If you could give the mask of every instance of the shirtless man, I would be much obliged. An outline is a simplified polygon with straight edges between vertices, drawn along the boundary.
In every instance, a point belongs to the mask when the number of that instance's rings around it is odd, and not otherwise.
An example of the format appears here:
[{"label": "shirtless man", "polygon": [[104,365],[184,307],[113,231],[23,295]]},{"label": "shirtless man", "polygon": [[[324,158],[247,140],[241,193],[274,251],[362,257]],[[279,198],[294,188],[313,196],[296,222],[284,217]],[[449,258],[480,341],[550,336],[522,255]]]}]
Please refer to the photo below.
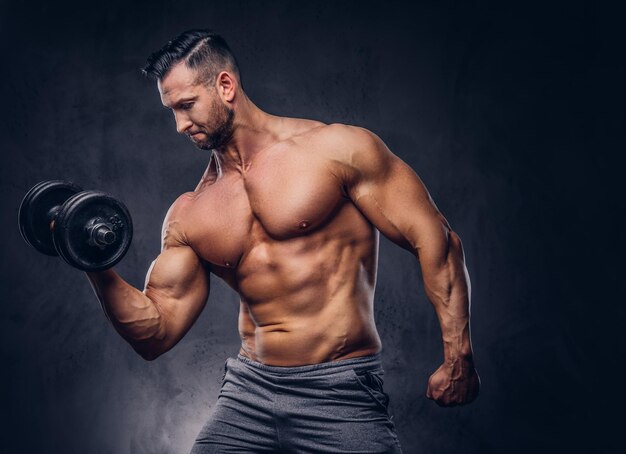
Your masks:
[{"label": "shirtless man", "polygon": [[223,39],[207,30],[190,30],[177,37],[149,58],[144,73],[155,76],[163,105],[173,111],[178,132],[189,137],[198,148],[212,152],[207,169],[195,190],[181,195],[170,207],[163,224],[161,253],[151,265],[143,292],[129,285],[112,270],[86,274],[116,331],[144,358],[151,361],[172,348],[185,335],[201,312],[209,295],[210,272],[221,278],[240,295],[239,331],[242,343],[237,358],[228,358],[218,401],[191,452],[401,452],[383,387],[380,359],[381,344],[373,316],[379,232],[420,259],[426,294],[436,310],[443,336],[444,362],[429,379],[426,396],[444,407],[469,403],[478,395],[479,379],[473,364],[469,318],[470,287],[460,239],[434,204],[420,178],[375,135],[364,128],[274,116],[260,110],[244,93],[237,63]]}]

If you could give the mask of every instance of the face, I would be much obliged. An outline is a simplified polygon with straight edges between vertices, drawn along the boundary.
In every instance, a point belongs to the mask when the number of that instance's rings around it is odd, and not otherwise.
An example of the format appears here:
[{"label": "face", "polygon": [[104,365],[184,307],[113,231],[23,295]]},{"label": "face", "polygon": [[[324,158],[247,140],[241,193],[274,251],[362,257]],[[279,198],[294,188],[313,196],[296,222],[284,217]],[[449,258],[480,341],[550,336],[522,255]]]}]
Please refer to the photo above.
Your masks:
[{"label": "face", "polygon": [[219,96],[215,87],[199,83],[197,71],[187,68],[183,62],[174,66],[166,76],[157,83],[163,105],[174,112],[176,128],[179,133],[184,134],[200,149],[209,150],[221,147],[229,140],[233,133],[234,111]]}]

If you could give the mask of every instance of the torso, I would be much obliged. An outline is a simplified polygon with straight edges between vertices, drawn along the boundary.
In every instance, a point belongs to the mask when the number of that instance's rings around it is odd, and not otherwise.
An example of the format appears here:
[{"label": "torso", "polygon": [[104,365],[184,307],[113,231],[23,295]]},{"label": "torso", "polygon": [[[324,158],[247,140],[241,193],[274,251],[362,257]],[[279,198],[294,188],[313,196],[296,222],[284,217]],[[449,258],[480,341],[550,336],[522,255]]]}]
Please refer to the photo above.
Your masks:
[{"label": "torso", "polygon": [[377,266],[378,232],[353,204],[342,188],[339,165],[333,158],[332,143],[323,124],[306,120],[286,119],[298,133],[258,153],[245,170],[224,172],[219,178],[205,178],[193,194],[183,219],[186,241],[202,259],[210,263],[212,272],[221,278],[240,295],[239,331],[242,341],[240,353],[264,364],[291,366],[324,362],[376,353],[381,347],[373,316],[373,300]]}]

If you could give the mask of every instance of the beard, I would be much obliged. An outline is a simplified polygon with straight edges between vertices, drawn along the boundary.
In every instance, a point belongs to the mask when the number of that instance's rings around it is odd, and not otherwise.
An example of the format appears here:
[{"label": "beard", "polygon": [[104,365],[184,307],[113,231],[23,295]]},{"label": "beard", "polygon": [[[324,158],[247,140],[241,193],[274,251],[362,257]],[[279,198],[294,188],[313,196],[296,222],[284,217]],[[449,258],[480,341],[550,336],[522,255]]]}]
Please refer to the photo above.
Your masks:
[{"label": "beard", "polygon": [[203,150],[212,150],[217,149],[225,145],[232,136],[234,128],[234,110],[225,105],[219,101],[215,100],[212,107],[216,117],[215,123],[213,126],[213,131],[209,132],[206,128],[201,128],[198,132],[203,133],[206,137],[202,139],[196,140],[190,136],[189,138],[192,140],[197,147]]}]

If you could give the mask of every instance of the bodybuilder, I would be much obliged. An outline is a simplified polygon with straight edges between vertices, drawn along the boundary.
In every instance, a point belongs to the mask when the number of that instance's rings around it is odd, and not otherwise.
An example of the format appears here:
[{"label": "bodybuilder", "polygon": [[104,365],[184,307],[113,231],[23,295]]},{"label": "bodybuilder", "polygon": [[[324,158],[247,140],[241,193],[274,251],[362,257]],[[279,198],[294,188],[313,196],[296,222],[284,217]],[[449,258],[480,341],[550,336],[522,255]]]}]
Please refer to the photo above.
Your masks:
[{"label": "bodybuilder", "polygon": [[222,279],[240,295],[239,330],[242,344],[237,358],[228,358],[218,401],[191,452],[401,452],[383,387],[380,359],[381,343],[373,317],[379,232],[416,256],[421,266],[426,294],[433,305],[442,329],[444,362],[429,379],[426,395],[444,407],[469,403],[478,395],[479,379],[474,367],[470,337],[470,287],[461,241],[436,206],[418,176],[373,133],[360,127],[275,116],[260,110],[244,93],[237,63],[223,39],[207,30],[188,30],[149,57],[144,72],[155,77],[163,105],[173,112],[178,133],[186,135],[198,148],[212,152],[208,167],[194,191],[182,194],[171,206],[162,225],[162,251],[149,268],[143,292],[129,285],[111,269],[87,275],[114,328],[145,359],[152,360],[174,347],[196,321],[209,296],[210,272]]}]

